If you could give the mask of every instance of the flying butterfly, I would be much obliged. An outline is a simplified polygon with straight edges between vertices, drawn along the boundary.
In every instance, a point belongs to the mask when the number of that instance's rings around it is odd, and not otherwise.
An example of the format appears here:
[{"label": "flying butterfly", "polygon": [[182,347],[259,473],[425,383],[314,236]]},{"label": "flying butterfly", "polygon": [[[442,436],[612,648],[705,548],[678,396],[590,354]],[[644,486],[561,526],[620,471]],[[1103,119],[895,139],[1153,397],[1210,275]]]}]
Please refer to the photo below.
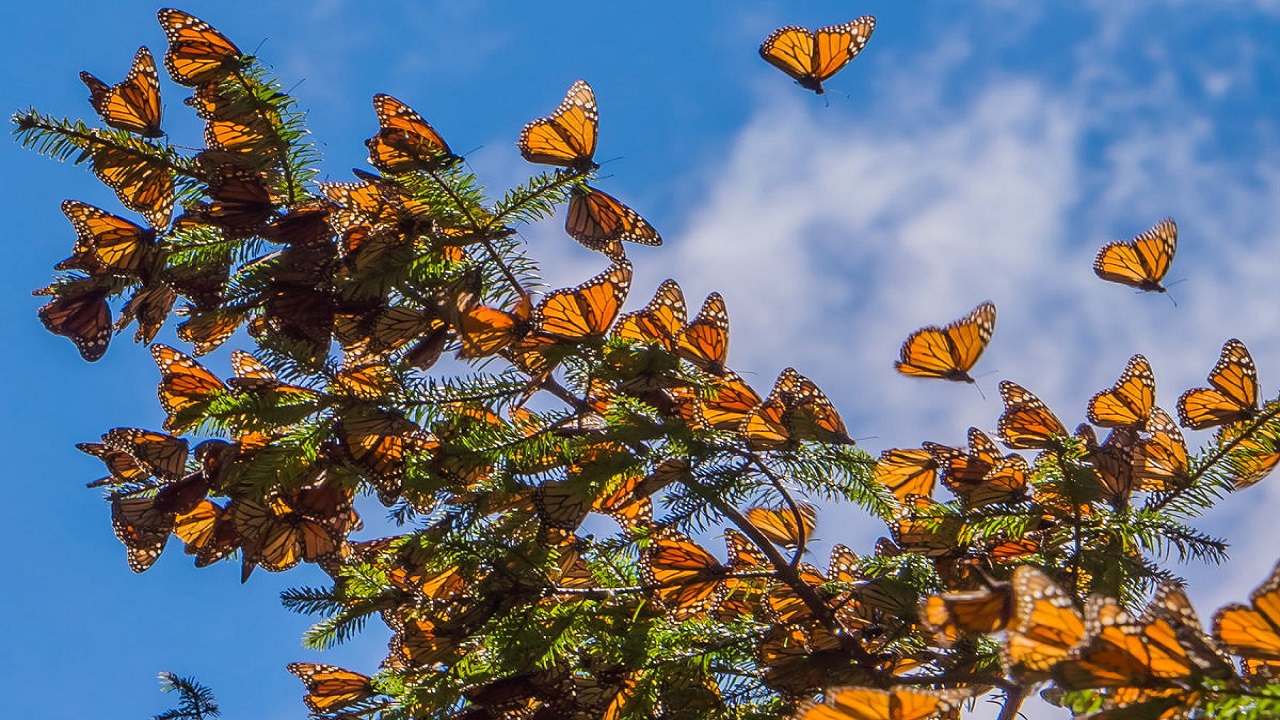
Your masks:
[{"label": "flying butterfly", "polygon": [[678,355],[692,363],[701,369],[714,375],[722,375],[726,372],[725,365],[727,359],[729,336],[729,321],[724,300],[719,293],[711,293],[705,300],[697,316],[680,330],[676,338],[676,351]]},{"label": "flying butterfly", "polygon": [[170,432],[180,433],[200,420],[199,415],[216,396],[227,391],[226,385],[203,366],[185,354],[173,348],[160,344],[154,344],[150,350],[161,372],[158,394],[162,407],[169,416],[164,423],[164,428]]},{"label": "flying butterfly", "polygon": [[1131,358],[1119,379],[1111,389],[1099,392],[1090,399],[1087,409],[1087,417],[1093,424],[1104,427],[1139,427],[1146,424],[1154,407],[1155,397],[1155,379],[1150,365],[1144,356],[1137,354]]},{"label": "flying butterfly", "polygon": [[683,293],[675,280],[667,279],[661,284],[650,302],[642,309],[619,316],[613,330],[613,336],[623,339],[656,344],[668,351],[675,351],[676,337],[686,321],[686,308]]},{"label": "flying butterfly", "polygon": [[373,693],[370,678],[355,672],[331,665],[306,662],[294,662],[287,666],[288,671],[297,677],[304,683],[307,693],[304,700],[309,709],[316,714],[328,713],[364,699]]},{"label": "flying butterfly", "polygon": [[875,29],[875,19],[871,16],[864,16],[847,23],[825,27],[812,31],[796,26],[785,26],[773,31],[760,46],[759,51],[762,58],[796,80],[799,85],[820,95],[824,93],[823,83],[846,65],[862,51]]},{"label": "flying butterfly", "polygon": [[373,98],[373,103],[380,127],[378,133],[365,142],[369,152],[369,162],[380,170],[392,174],[397,174],[418,170],[433,170],[461,159],[451,152],[448,145],[435,129],[410,107],[392,96],[384,94],[376,94]]},{"label": "flying butterfly", "polygon": [[867,687],[852,686],[830,688],[825,691],[825,701],[821,704],[807,702],[803,703],[795,720],[923,720],[940,717],[952,717],[959,709],[963,703],[975,694],[975,689],[931,690],[904,686],[886,690]]},{"label": "flying butterfly", "polygon": [[1213,619],[1213,634],[1231,653],[1255,660],[1280,662],[1280,565],[1277,565],[1265,582],[1251,593],[1249,605],[1239,604],[1230,604],[1218,610]]},{"label": "flying butterfly", "polygon": [[169,43],[169,48],[165,56],[165,66],[175,82],[192,87],[217,81],[238,70],[244,61],[241,51],[227,38],[205,22],[180,10],[166,8],[158,11],[158,19]]},{"label": "flying butterfly", "polygon": [[966,316],[943,327],[927,326],[916,331],[907,338],[900,350],[900,360],[895,363],[895,367],[900,373],[911,376],[928,377],[971,383],[975,382],[968,372],[978,360],[992,337],[996,318],[996,308],[992,302],[983,302]]},{"label": "flying butterfly", "polygon": [[136,54],[129,72],[125,79],[117,85],[109,86],[88,72],[80,72],[80,78],[90,90],[90,102],[108,126],[128,131],[149,138],[163,137],[164,133],[160,128],[162,108],[159,91],[159,81],[153,57],[147,47],[140,47]]},{"label": "flying butterfly", "polygon": [[625,256],[619,242],[624,241],[657,247],[662,244],[661,236],[641,215],[612,196],[597,189],[584,185],[576,185],[573,189],[565,224],[566,233],[590,250],[601,252],[612,259],[619,260]]},{"label": "flying butterfly", "polygon": [[998,421],[997,433],[1007,446],[1017,449],[1043,449],[1057,447],[1058,439],[1069,435],[1064,425],[1038,397],[1014,382],[1006,380],[999,383],[999,390],[1006,408]]},{"label": "flying butterfly", "polygon": [[1146,291],[1166,292],[1166,288],[1160,283],[1168,271],[1177,247],[1177,228],[1173,218],[1166,218],[1144,233],[1128,241],[1114,241],[1102,247],[1095,258],[1094,271],[1102,279],[1127,285]]},{"label": "flying butterfly", "polygon": [[530,162],[563,166],[578,174],[584,174],[599,167],[592,159],[596,148],[599,116],[594,93],[584,80],[576,80],[560,104],[549,116],[535,120],[524,126],[517,144],[522,156]]},{"label": "flying butterfly", "polygon": [[111,338],[113,329],[110,310],[106,299],[109,293],[109,289],[85,280],[37,292],[55,295],[53,300],[38,310],[38,316],[49,332],[70,338],[76,346],[84,360],[92,362],[101,358],[105,353]]},{"label": "flying butterfly", "polygon": [[1256,368],[1249,352],[1240,340],[1232,338],[1224,344],[1218,361],[1208,375],[1209,388],[1195,388],[1187,391],[1179,398],[1177,406],[1179,417],[1183,426],[1198,430],[1248,419],[1258,413],[1258,384]]}]

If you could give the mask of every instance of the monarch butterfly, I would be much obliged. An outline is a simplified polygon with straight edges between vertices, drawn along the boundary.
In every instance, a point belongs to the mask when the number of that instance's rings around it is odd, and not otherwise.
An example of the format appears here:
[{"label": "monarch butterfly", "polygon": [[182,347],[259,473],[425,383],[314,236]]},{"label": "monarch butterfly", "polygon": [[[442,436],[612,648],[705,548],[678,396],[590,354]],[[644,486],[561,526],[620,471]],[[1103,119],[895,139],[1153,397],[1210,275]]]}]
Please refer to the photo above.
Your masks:
[{"label": "monarch butterfly", "polygon": [[762,398],[739,375],[727,370],[725,375],[715,378],[708,386],[710,396],[700,399],[693,399],[694,404],[692,410],[696,420],[716,429],[730,430],[739,428],[748,415],[756,408],[762,404]]},{"label": "monarch butterfly", "polygon": [[186,440],[163,433],[131,428],[114,428],[102,436],[105,446],[111,450],[127,454],[134,459],[141,470],[162,480],[169,482],[177,481],[184,476],[188,454],[188,444]]},{"label": "monarch butterfly", "polygon": [[380,170],[392,174],[397,174],[418,170],[433,170],[461,159],[451,152],[447,143],[420,115],[398,99],[386,94],[374,94],[373,103],[380,127],[378,133],[366,141],[369,152],[369,162]]},{"label": "monarch butterfly", "polygon": [[158,18],[169,42],[169,48],[165,56],[165,66],[175,82],[192,87],[217,81],[239,69],[245,59],[238,48],[227,38],[202,20],[179,10],[167,8],[158,11]]},{"label": "monarch butterfly", "polygon": [[998,422],[997,433],[1008,447],[1018,449],[1043,449],[1057,447],[1058,438],[1067,436],[1068,432],[1061,422],[1038,397],[1012,381],[1000,381],[999,390],[1006,407]]},{"label": "monarch butterfly", "polygon": [[758,49],[761,57],[797,81],[799,85],[820,95],[824,93],[823,82],[832,76],[862,51],[875,29],[875,17],[864,16],[847,23],[825,27],[812,31],[796,26],[781,27],[771,33]]},{"label": "monarch butterfly", "polygon": [[1185,483],[1189,476],[1190,468],[1186,443],[1180,429],[1167,412],[1158,407],[1153,407],[1144,429],[1148,437],[1138,441],[1133,451],[1134,476],[1140,491],[1167,491]]},{"label": "monarch butterfly", "polygon": [[145,229],[127,220],[90,205],[72,200],[64,200],[61,208],[74,227],[78,238],[72,259],[59,264],[59,269],[82,269],[93,275],[108,272],[134,276],[145,279],[154,274],[159,256],[154,230]]},{"label": "monarch butterfly", "polygon": [[1075,689],[1114,687],[1150,687],[1177,681],[1191,681],[1205,676],[1223,678],[1232,675],[1231,666],[1218,656],[1201,630],[1194,613],[1182,590],[1170,584],[1162,587],[1145,614],[1135,619],[1114,599],[1097,595],[1091,597],[1086,610],[1087,640],[1054,670],[1057,678],[1065,687]]},{"label": "monarch butterfly", "polygon": [[686,308],[683,294],[676,280],[667,279],[660,285],[651,301],[643,309],[618,316],[612,335],[618,338],[656,344],[672,353],[676,346],[676,337],[686,322]]},{"label": "monarch butterfly", "polygon": [[928,690],[903,686],[888,690],[851,686],[829,688],[824,693],[825,699],[822,704],[807,702],[801,705],[797,720],[921,720],[938,717],[949,717],[958,711],[962,703],[974,695],[976,691],[971,689]]},{"label": "monarch butterfly", "polygon": [[[1270,425],[1265,425],[1255,429],[1248,437],[1239,438],[1244,429],[1237,426],[1225,426],[1218,431],[1216,441],[1223,446],[1235,441],[1228,456],[1228,465],[1231,470],[1235,489],[1239,490],[1252,486],[1270,474],[1280,462],[1280,440]],[[1269,402],[1267,410],[1272,409]]]},{"label": "monarch butterfly", "polygon": [[576,185],[573,189],[565,224],[565,232],[588,249],[603,253],[615,261],[623,258],[624,254],[619,242],[624,241],[653,246],[662,245],[661,236],[642,216],[607,193],[584,185]]},{"label": "monarch butterfly", "polygon": [[1256,368],[1249,352],[1240,340],[1232,338],[1224,343],[1219,359],[1207,377],[1211,388],[1195,388],[1187,391],[1179,398],[1177,407],[1182,426],[1198,430],[1252,418],[1258,411],[1258,385]]},{"label": "monarch butterfly", "polygon": [[111,504],[112,525],[115,535],[126,546],[128,563],[131,570],[138,573],[143,572],[156,562],[166,544],[173,527],[174,513],[156,508],[154,498],[145,497],[115,498]]},{"label": "monarch butterfly", "polygon": [[926,497],[920,496],[908,496],[904,500],[889,528],[897,547],[919,553],[931,558],[938,558],[956,555],[961,547],[959,535],[963,527],[963,522],[944,505]]},{"label": "monarch butterfly", "polygon": [[302,386],[283,383],[266,365],[249,353],[239,350],[232,350],[231,363],[234,377],[228,379],[227,383],[235,392],[246,392],[269,393],[276,397],[288,397],[297,402],[316,399],[319,395],[316,391]]},{"label": "monarch butterfly", "polygon": [[[813,612],[800,594],[790,585],[778,584],[771,587],[765,597],[771,621],[777,625],[811,625],[816,624]],[[800,563],[795,567],[799,581],[815,589],[826,585],[827,579],[818,568],[808,563]]]},{"label": "monarch butterfly", "polygon": [[88,72],[80,72],[80,78],[90,90],[90,102],[108,126],[132,132],[148,138],[160,138],[165,134],[160,128],[162,108],[159,91],[159,81],[153,57],[147,47],[142,47],[137,51],[128,75],[122,82],[110,87]]},{"label": "monarch butterfly", "polygon": [[931,497],[936,480],[939,464],[935,456],[925,449],[889,449],[881,452],[875,466],[874,476],[875,480],[886,487],[901,501],[912,495],[916,496]]},{"label": "monarch butterfly", "polygon": [[84,360],[91,362],[98,360],[105,354],[112,335],[112,323],[110,309],[107,303],[108,288],[86,281],[78,281],[47,290],[55,294],[54,299],[38,310],[38,316],[48,331],[54,334],[70,338],[76,346]]},{"label": "monarch butterfly", "polygon": [[563,166],[578,174],[584,174],[599,167],[593,160],[597,140],[599,116],[594,93],[585,81],[577,80],[572,85],[558,107],[549,116],[535,120],[525,125],[521,132],[517,145],[523,157],[530,162]]},{"label": "monarch butterfly", "polygon": [[646,584],[654,585],[656,595],[671,611],[678,621],[704,614],[718,606],[725,589],[722,582],[729,570],[706,550],[689,538],[674,531],[664,531],[654,536],[645,554],[641,569]]},{"label": "monarch butterfly", "polygon": [[332,665],[304,662],[295,662],[287,665],[288,671],[300,679],[304,683],[307,693],[303,700],[310,710],[317,714],[326,713],[362,700],[372,694],[370,678],[361,674]]},{"label": "monarch butterfly", "polygon": [[1100,249],[1094,261],[1094,271],[1102,279],[1135,287],[1143,291],[1153,291],[1164,293],[1166,289],[1160,282],[1168,272],[1177,244],[1177,228],[1173,218],[1165,218],[1147,231],[1129,241],[1117,241],[1109,243]]},{"label": "monarch butterfly", "polygon": [[547,480],[535,489],[533,495],[534,505],[540,520],[544,527],[569,532],[575,531],[586,518],[592,507],[593,499],[582,484],[556,480]]},{"label": "monarch butterfly", "polygon": [[266,223],[274,214],[277,207],[260,173],[246,168],[219,166],[213,172],[208,184],[209,203],[203,203],[189,211],[184,217],[220,228],[227,239],[246,238],[265,235],[267,231]]},{"label": "monarch butterfly", "polygon": [[1134,454],[1139,440],[1137,430],[1127,427],[1118,427],[1113,430],[1102,444],[1098,445],[1093,437],[1085,438],[1089,451],[1086,457],[1091,462],[1099,483],[1101,495],[1116,508],[1126,506],[1130,496],[1137,484],[1135,472]]},{"label": "monarch butterfly", "polygon": [[91,160],[95,175],[105,184],[114,190],[120,200],[127,208],[143,215],[152,227],[161,229],[168,226],[174,197],[174,171],[167,162],[131,147],[118,145],[104,140],[95,132],[91,133],[85,153]]},{"label": "monarch butterfly", "polygon": [[342,345],[344,354],[349,357],[360,357],[379,356],[402,347],[412,340],[419,339],[433,330],[444,327],[444,322],[432,312],[405,306],[388,306],[384,305],[362,314],[339,314],[335,316],[334,335]]},{"label": "monarch butterfly", "polygon": [[951,592],[921,598],[919,609],[920,620],[935,634],[943,647],[948,647],[963,635],[973,633],[994,633],[1004,629],[1013,616],[1013,597],[1010,585],[1006,583],[994,587],[971,591]]},{"label": "monarch butterfly", "polygon": [[211,120],[207,122],[203,135],[207,149],[199,158],[206,164],[240,167],[247,166],[263,170],[276,162],[281,152],[282,144],[276,124],[266,117],[258,114],[252,114],[225,120]]},{"label": "monarch butterfly", "polygon": [[1137,354],[1131,358],[1121,376],[1112,388],[1095,394],[1088,403],[1087,416],[1091,423],[1104,427],[1124,427],[1143,426],[1147,421],[1155,402],[1155,380],[1150,365],[1143,355]]},{"label": "monarch butterfly", "polygon": [[227,391],[226,385],[204,367],[182,352],[161,344],[155,344],[150,350],[161,372],[158,394],[161,405],[169,416],[164,423],[164,430],[180,433],[199,420],[199,415],[214,397]]},{"label": "monarch butterfly", "polygon": [[744,514],[749,523],[775,544],[790,548],[799,548],[806,545],[816,526],[817,516],[816,507],[807,503],[797,503],[793,510],[790,506],[773,508],[761,507],[753,507],[746,510]]},{"label": "monarch butterfly", "polygon": [[211,310],[209,311],[194,311],[190,313],[188,319],[179,324],[175,330],[178,338],[193,345],[192,355],[198,357],[213,351],[233,335],[245,318],[242,314],[234,312]]},{"label": "monarch butterfly", "polygon": [[726,372],[725,363],[727,358],[729,322],[724,300],[719,293],[711,293],[705,300],[698,315],[689,323],[683,327],[676,337],[676,351],[679,356],[689,361],[701,369],[714,375],[722,375]]},{"label": "monarch butterfly", "polygon": [[1022,565],[1015,569],[1012,576],[1014,614],[1008,626],[1001,658],[1006,671],[1017,675],[1043,678],[1059,662],[1066,659],[1085,638],[1086,630],[1084,619],[1076,606],[1074,599],[1063,590],[1044,572],[1030,565]]},{"label": "monarch butterfly", "polygon": [[243,540],[236,531],[231,514],[228,510],[207,499],[202,499],[191,511],[177,514],[174,519],[173,534],[183,541],[186,554],[195,556],[195,566],[205,567],[221,559],[240,547]]},{"label": "monarch butterfly", "polygon": [[342,417],[336,430],[342,446],[355,464],[369,473],[383,503],[390,504],[400,492],[399,480],[408,456],[428,452],[438,447],[439,443],[435,436],[398,414],[385,411],[353,410]]},{"label": "monarch butterfly", "polygon": [[1250,594],[1250,605],[1230,604],[1218,610],[1213,619],[1213,635],[1233,654],[1256,660],[1280,661],[1280,565],[1277,565],[1268,578]]},{"label": "monarch butterfly", "polygon": [[978,483],[993,469],[1002,456],[997,446],[984,432],[975,427],[969,427],[968,432],[968,453],[962,448],[957,448],[930,442],[923,443],[923,448],[931,453],[940,466],[944,482],[960,485]]},{"label": "monarch butterfly", "polygon": [[404,618],[393,616],[387,621],[394,634],[389,646],[390,652],[386,664],[391,668],[416,667],[430,667],[452,660],[463,652],[455,638],[443,631],[436,622],[424,619]]},{"label": "monarch butterfly", "polygon": [[81,451],[99,458],[107,468],[108,476],[92,481],[85,486],[92,488],[110,484],[117,484],[135,483],[145,480],[153,474],[149,471],[140,466],[133,456],[126,452],[109,447],[104,443],[79,443],[75,446]]},{"label": "monarch butterfly", "polygon": [[563,341],[573,342],[604,335],[612,325],[627,295],[632,277],[632,267],[629,262],[623,261],[611,265],[606,271],[573,288],[557,290],[547,294],[533,310],[534,334],[523,339],[522,346],[535,346]]},{"label": "monarch butterfly", "polygon": [[838,413],[827,397],[814,383],[791,368],[786,368],[780,374],[768,398],[751,410],[741,424],[739,432],[752,448],[766,450],[780,449],[801,441],[810,440],[847,444],[852,442]]},{"label": "monarch butterfly", "polygon": [[975,508],[994,503],[1017,501],[1026,498],[1030,469],[1024,457],[1017,454],[1008,454],[997,461],[990,471],[977,482],[958,482],[953,475],[943,474],[942,483],[969,508]]},{"label": "monarch butterfly", "polygon": [[997,310],[992,302],[983,302],[966,316],[943,327],[927,326],[916,331],[907,338],[900,351],[900,360],[895,363],[895,367],[900,373],[911,376],[930,377],[970,383],[976,382],[968,373],[984,351],[993,334]]}]

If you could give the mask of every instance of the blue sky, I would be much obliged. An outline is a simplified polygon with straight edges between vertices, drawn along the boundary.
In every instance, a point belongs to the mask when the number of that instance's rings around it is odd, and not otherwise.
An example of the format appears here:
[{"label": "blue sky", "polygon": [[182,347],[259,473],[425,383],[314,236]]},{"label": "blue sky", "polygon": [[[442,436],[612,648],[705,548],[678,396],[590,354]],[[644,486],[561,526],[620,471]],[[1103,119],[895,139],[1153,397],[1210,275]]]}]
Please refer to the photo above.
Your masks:
[{"label": "blue sky", "polygon": [[[969,424],[992,429],[1000,409],[995,382],[1008,377],[1038,393],[1072,427],[1091,393],[1112,383],[1135,351],[1152,360],[1165,408],[1187,387],[1202,383],[1226,337],[1240,337],[1252,351],[1268,398],[1280,377],[1280,284],[1276,280],[1280,228],[1280,1],[1222,2],[925,2],[545,3],[320,2],[313,3],[193,2],[183,5],[274,66],[306,109],[330,180],[364,165],[363,139],[377,128],[368,98],[377,91],[397,96],[426,116],[496,193],[530,173],[512,145],[522,124],[551,110],[574,78],[591,82],[601,106],[600,186],[642,212],[668,240],[663,249],[634,249],[633,307],[645,302],[661,278],[675,277],[694,300],[714,289],[726,295],[733,328],[730,363],[763,390],[790,364],[826,389],[868,451],[962,440]],[[102,361],[86,366],[68,341],[43,332],[29,290],[44,284],[75,238],[57,205],[68,197],[119,210],[113,196],[88,173],[0,142],[8,261],[0,266],[3,409],[9,492],[0,528],[11,566],[0,606],[7,713],[15,717],[139,720],[165,707],[153,679],[160,669],[196,675],[217,691],[228,719],[301,717],[301,685],[283,670],[286,662],[308,658],[371,669],[386,651],[383,631],[320,657],[297,645],[309,620],[278,607],[280,589],[324,580],[314,569],[254,576],[242,587],[234,563],[197,572],[172,549],[145,575],[130,574],[98,493],[82,488],[101,466],[72,448],[114,426],[158,427],[163,417],[151,391],[157,376],[149,356],[120,336]],[[139,43],[164,51],[152,3],[47,1],[8,6],[0,48],[8,72],[0,106],[91,118],[79,70],[118,82]],[[1275,561],[1280,491],[1274,478],[1224,501],[1201,525],[1233,542],[1231,567],[1184,569],[1203,616],[1258,584]],[[995,339],[977,368],[987,399],[970,387],[901,378],[891,368],[900,340],[919,325],[950,321],[987,298],[1000,308]],[[829,24],[876,14],[879,27],[864,54],[828,83],[830,104],[800,89],[755,55],[759,42],[775,26]],[[1167,214],[1178,220],[1181,245],[1170,276],[1178,305],[1097,280],[1090,263],[1100,244],[1139,233]],[[601,261],[564,237],[557,220],[520,229],[553,286],[575,283],[597,272]],[[817,534],[866,549],[882,529],[848,509],[828,509]],[[183,89],[165,82],[166,126],[177,142],[198,143],[198,125],[182,111]],[[209,364],[225,373],[225,352]]]}]

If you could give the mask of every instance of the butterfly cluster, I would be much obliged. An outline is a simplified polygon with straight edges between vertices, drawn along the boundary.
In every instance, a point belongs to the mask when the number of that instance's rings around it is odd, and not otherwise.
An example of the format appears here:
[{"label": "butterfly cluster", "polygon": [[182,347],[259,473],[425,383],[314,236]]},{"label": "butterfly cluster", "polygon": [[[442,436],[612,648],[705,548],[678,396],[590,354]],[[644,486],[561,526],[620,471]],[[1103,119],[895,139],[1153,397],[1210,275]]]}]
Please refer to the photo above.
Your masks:
[{"label": "butterfly cluster", "polygon": [[[333,586],[284,596],[294,608],[329,612],[314,637],[336,642],[373,617],[392,633],[380,670],[366,674],[325,664],[291,663],[311,712],[319,717],[600,718],[791,716],[805,720],[915,720],[954,716],[994,685],[1008,691],[1051,680],[1067,704],[1092,701],[1098,718],[1173,717],[1234,699],[1273,678],[1280,654],[1275,575],[1246,604],[1224,607],[1207,635],[1180,589],[1163,581],[1156,557],[1169,549],[1209,557],[1222,546],[1163,513],[1207,493],[1259,483],[1279,462],[1280,405],[1261,402],[1255,365],[1241,341],[1228,340],[1204,387],[1182,393],[1174,416],[1158,407],[1152,365],[1136,354],[1116,382],[1092,397],[1074,433],[1031,391],[1006,379],[998,385],[1004,408],[992,430],[970,428],[965,443],[887,449],[876,459],[857,449],[837,408],[814,381],[787,367],[764,394],[730,366],[726,299],[711,292],[693,313],[677,280],[664,280],[644,306],[627,309],[634,271],[625,243],[660,246],[659,232],[639,214],[596,186],[599,112],[592,87],[577,80],[554,111],[523,126],[515,147],[528,162],[552,166],[492,203],[441,133],[403,100],[375,94],[367,162],[350,180],[321,180],[302,114],[279,82],[219,31],[185,12],[166,8],[158,16],[169,43],[163,64],[205,126],[198,148],[174,142],[161,128],[160,75],[144,47],[119,85],[82,74],[102,129],[31,113],[18,117],[19,137],[56,157],[88,163],[136,220],[69,199],[63,206],[76,238],[38,315],[51,332],[71,338],[86,361],[101,358],[116,331],[133,322],[157,366],[161,429],[115,428],[79,448],[101,461],[112,526],[133,571],[147,571],[172,542],[202,567],[237,560],[241,579],[313,563]],[[920,328],[904,341],[896,367],[903,375],[965,382],[994,334],[996,305],[985,301],[954,323]],[[760,49],[765,58],[814,92],[864,48],[875,23],[868,17],[815,31],[782,27]],[[566,234],[608,262],[597,274],[569,287],[543,288],[515,228],[564,209]],[[1099,275],[1158,291],[1176,237],[1171,222],[1099,254]],[[819,522],[818,499],[854,500],[885,525],[885,535],[866,553],[836,543],[821,567],[812,550],[837,525]],[[382,537],[358,538],[376,498],[402,530]],[[1191,453],[1180,428],[1217,430],[1207,457]],[[1159,589],[1143,612],[1119,602],[1144,583]],[[176,341],[160,335],[174,313]],[[221,349],[245,341],[255,352]]]}]

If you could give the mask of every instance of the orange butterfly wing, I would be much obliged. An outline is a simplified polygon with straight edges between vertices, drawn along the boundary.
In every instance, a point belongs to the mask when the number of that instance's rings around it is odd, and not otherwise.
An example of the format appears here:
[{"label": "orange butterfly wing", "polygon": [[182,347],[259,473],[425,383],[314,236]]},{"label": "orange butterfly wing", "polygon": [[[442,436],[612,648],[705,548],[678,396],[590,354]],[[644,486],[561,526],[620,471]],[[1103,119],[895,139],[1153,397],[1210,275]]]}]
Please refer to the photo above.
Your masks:
[{"label": "orange butterfly wing", "polygon": [[370,163],[384,172],[396,174],[423,169],[434,169],[460,159],[452,153],[442,136],[415,111],[394,97],[377,93],[372,99],[380,126],[378,133],[367,141]]},{"label": "orange butterfly wing", "polygon": [[606,334],[616,318],[629,290],[632,274],[631,264],[624,261],[613,265],[606,271],[574,288],[558,290],[548,294],[535,309],[534,316],[538,332],[556,340],[573,341]]},{"label": "orange butterfly wing", "polygon": [[1146,291],[1167,292],[1160,282],[1168,271],[1177,247],[1177,227],[1172,218],[1166,218],[1144,233],[1129,241],[1118,241],[1109,243],[1099,250],[1094,262],[1095,273],[1102,279],[1127,285]]},{"label": "orange butterfly wing", "polygon": [[1012,579],[1014,603],[1014,615],[1008,627],[1005,645],[1002,649],[1002,661],[1007,671],[1017,674],[1041,677],[1069,655],[1085,639],[1086,631],[1084,620],[1073,599],[1042,571],[1032,566],[1024,565],[1015,569]]},{"label": "orange butterfly wing", "polygon": [[571,198],[566,219],[565,229],[568,234],[588,249],[603,253],[616,261],[624,256],[618,242],[624,241],[653,246],[662,245],[662,239],[656,230],[638,213],[603,191],[585,186],[575,186]]},{"label": "orange butterfly wing", "polygon": [[107,288],[89,284],[75,284],[59,287],[53,300],[38,310],[38,316],[49,332],[69,338],[74,342],[83,359],[90,362],[100,359],[105,353],[111,338],[113,329],[110,310],[106,300],[108,293]]},{"label": "orange butterfly wing", "polygon": [[91,74],[83,71],[80,76],[91,92],[90,102],[108,126],[121,129],[151,138],[163,137],[164,133],[160,128],[162,107],[159,90],[159,81],[153,57],[145,46],[137,51],[129,73],[122,82],[114,86],[108,86]]},{"label": "orange butterfly wing", "polygon": [[925,720],[929,718],[950,717],[953,712],[957,712],[963,702],[974,694],[972,690],[931,690],[908,687],[899,687],[888,690],[853,686],[830,688],[826,692],[824,704],[806,703],[802,705],[796,720]]},{"label": "orange butterfly wing", "polygon": [[720,602],[724,589],[722,581],[728,570],[713,555],[689,538],[668,530],[653,538],[641,567],[645,582],[655,586],[658,597],[669,606],[677,619],[684,619],[709,612]]},{"label": "orange butterfly wing", "polygon": [[805,503],[798,503],[794,512],[789,506],[772,508],[754,507],[747,509],[744,514],[747,520],[769,539],[778,545],[793,548],[805,545],[816,527],[817,513],[815,506]]},{"label": "orange butterfly wing", "polygon": [[307,691],[304,701],[313,713],[320,714],[330,712],[363,699],[372,693],[369,677],[332,665],[305,662],[296,662],[288,664],[287,669],[304,683]]},{"label": "orange butterfly wing", "polygon": [[931,377],[974,383],[973,378],[968,373],[984,351],[993,334],[996,317],[996,309],[993,303],[983,302],[966,316],[944,327],[928,326],[918,330],[908,337],[900,351],[900,360],[895,363],[895,368],[901,373],[912,376]]},{"label": "orange butterfly wing", "polygon": [[230,40],[202,20],[179,10],[168,8],[158,11],[158,18],[169,42],[169,48],[165,57],[165,65],[174,81],[192,87],[206,83],[214,82],[237,70],[242,62],[242,53]]},{"label": "orange butterfly wing", "polygon": [[848,23],[820,28],[812,32],[798,26],[786,26],[773,31],[761,45],[759,51],[761,57],[794,79],[804,88],[823,94],[822,83],[850,62],[865,46],[875,28],[875,18],[864,16]]},{"label": "orange butterfly wing", "polygon": [[713,374],[719,375],[724,373],[727,357],[729,337],[729,321],[725,304],[719,293],[711,293],[705,300],[699,313],[693,321],[683,327],[676,338],[676,351],[678,355],[704,370]]},{"label": "orange butterfly wing", "polygon": [[1088,403],[1087,416],[1092,423],[1104,427],[1142,426],[1147,422],[1155,403],[1155,379],[1150,365],[1143,355],[1133,355],[1113,388],[1097,393]]},{"label": "orange butterfly wing", "polygon": [[[145,229],[127,220],[87,204],[67,199],[62,204],[62,210],[71,222],[78,236],[76,255],[86,252],[91,253],[94,265],[107,271],[143,277],[151,275],[156,258],[155,235],[153,230]],[[85,269],[94,274],[93,269],[80,267]]]},{"label": "orange butterfly wing", "polygon": [[1061,422],[1038,397],[1015,383],[1005,380],[998,385],[1006,408],[998,421],[997,433],[1007,446],[1018,449],[1044,449],[1056,447],[1057,439],[1069,434]]},{"label": "orange butterfly wing", "polygon": [[614,327],[613,336],[623,339],[657,344],[667,351],[675,350],[676,337],[686,321],[686,308],[683,294],[676,280],[667,279],[661,284],[650,302],[640,310],[620,315]]},{"label": "orange butterfly wing", "polygon": [[1256,660],[1280,661],[1280,565],[1277,565],[1268,579],[1250,594],[1250,605],[1232,604],[1221,608],[1215,615],[1213,623],[1213,633],[1232,653]]},{"label": "orange butterfly wing", "polygon": [[227,391],[227,387],[214,375],[187,355],[170,347],[155,343],[150,350],[161,372],[161,379],[158,390],[159,399],[163,408],[169,416],[164,425],[165,429],[179,434],[199,420],[198,415],[216,395]]},{"label": "orange butterfly wing", "polygon": [[142,214],[154,228],[168,227],[174,198],[174,173],[171,167],[164,162],[124,147],[92,142],[85,152],[92,162],[95,174],[102,182],[113,189],[122,203],[129,209]]},{"label": "orange butterfly wing", "polygon": [[935,485],[939,463],[933,454],[924,449],[889,449],[881,452],[876,464],[874,474],[875,480],[886,487],[901,501],[912,495],[927,497],[931,496]]},{"label": "orange butterfly wing", "polygon": [[522,156],[530,162],[568,167],[575,172],[583,173],[599,167],[593,160],[597,140],[599,116],[594,93],[584,80],[576,80],[560,104],[549,116],[535,120],[524,126],[517,144]]},{"label": "orange butterfly wing", "polygon": [[1242,342],[1233,338],[1224,344],[1218,361],[1208,376],[1209,388],[1195,388],[1187,391],[1178,399],[1178,411],[1182,424],[1193,429],[1203,429],[1247,419],[1255,415],[1258,409],[1257,405],[1258,385],[1256,368],[1248,351]]}]

